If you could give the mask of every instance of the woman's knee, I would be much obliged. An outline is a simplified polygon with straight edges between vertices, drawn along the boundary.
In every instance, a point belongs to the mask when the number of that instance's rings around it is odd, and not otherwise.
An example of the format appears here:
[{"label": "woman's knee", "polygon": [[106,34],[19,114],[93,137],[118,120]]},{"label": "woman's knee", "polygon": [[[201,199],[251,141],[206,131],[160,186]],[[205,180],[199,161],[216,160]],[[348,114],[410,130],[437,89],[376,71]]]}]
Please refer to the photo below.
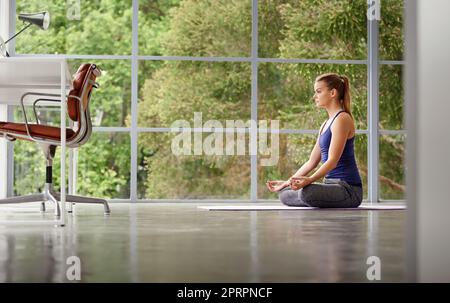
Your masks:
[{"label": "woman's knee", "polygon": [[301,189],[300,188],[299,196],[301,200],[307,203],[313,202],[314,200],[314,187],[310,185],[309,185],[305,187]]},{"label": "woman's knee", "polygon": [[293,206],[297,204],[298,197],[298,193],[295,191],[290,189],[288,190],[284,190],[279,193],[279,200],[284,204],[288,206]]},{"label": "woman's knee", "polygon": [[279,193],[279,199],[283,204],[287,204],[289,201],[290,196],[289,193],[290,190],[284,190]]}]

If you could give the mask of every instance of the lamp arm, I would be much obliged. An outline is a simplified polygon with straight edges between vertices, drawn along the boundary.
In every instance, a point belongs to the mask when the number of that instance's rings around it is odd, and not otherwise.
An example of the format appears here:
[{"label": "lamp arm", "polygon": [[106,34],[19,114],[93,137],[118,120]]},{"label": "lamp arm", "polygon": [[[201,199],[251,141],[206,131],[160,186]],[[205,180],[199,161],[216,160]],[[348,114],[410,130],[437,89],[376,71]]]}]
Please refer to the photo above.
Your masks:
[{"label": "lamp arm", "polygon": [[4,42],[5,46],[10,40],[14,39],[17,36],[22,32],[32,25],[32,23],[28,23],[27,25],[14,35],[8,39],[8,40]]}]

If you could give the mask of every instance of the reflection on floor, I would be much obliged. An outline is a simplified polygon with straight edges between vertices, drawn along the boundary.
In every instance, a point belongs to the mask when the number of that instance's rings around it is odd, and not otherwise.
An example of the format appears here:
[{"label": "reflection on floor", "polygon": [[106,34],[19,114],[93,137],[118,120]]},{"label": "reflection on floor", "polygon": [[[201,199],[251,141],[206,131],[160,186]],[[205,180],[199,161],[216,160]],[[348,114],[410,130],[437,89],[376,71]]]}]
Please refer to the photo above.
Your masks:
[{"label": "reflection on floor", "polygon": [[[73,272],[73,263],[66,264],[67,258],[77,255],[81,263],[81,282],[369,282],[366,274],[370,266],[366,264],[368,256],[378,256],[381,261],[381,282],[401,282],[405,280],[405,235],[404,226],[407,211],[267,211],[215,212],[199,209],[195,203],[175,203],[139,204],[111,203],[112,216],[105,217],[101,205],[77,205],[74,214],[69,216],[66,227],[6,225],[0,223],[0,282],[69,282],[67,272]],[[46,214],[39,214],[39,204],[22,205],[0,205],[0,221],[53,219],[52,210],[48,209]]]}]

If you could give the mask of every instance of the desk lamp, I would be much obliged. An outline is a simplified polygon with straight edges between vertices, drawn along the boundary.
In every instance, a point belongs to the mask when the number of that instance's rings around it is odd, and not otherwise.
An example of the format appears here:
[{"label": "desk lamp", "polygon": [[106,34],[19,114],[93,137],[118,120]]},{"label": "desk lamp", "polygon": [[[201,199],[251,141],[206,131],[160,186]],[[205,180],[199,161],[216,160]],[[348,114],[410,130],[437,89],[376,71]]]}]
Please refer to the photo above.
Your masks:
[{"label": "desk lamp", "polygon": [[0,55],[2,55],[6,57],[10,57],[7,51],[6,50],[6,44],[17,36],[33,24],[39,27],[44,30],[47,30],[49,26],[50,22],[50,16],[49,12],[43,11],[45,12],[35,13],[29,13],[31,14],[25,13],[19,14],[18,18],[24,22],[24,23],[28,23],[27,25],[18,32],[10,38],[4,42],[3,41],[0,36]]}]

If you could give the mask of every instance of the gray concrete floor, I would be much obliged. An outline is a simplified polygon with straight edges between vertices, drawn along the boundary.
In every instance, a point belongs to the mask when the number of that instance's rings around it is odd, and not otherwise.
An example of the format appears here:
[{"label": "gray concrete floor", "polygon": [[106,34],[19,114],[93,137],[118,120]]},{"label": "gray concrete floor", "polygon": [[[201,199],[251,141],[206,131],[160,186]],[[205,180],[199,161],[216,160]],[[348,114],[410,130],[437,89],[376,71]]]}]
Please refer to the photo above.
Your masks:
[{"label": "gray concrete floor", "polygon": [[0,221],[8,221],[7,225],[0,223],[0,282],[70,282],[65,275],[72,264],[66,265],[67,257],[78,256],[81,262],[81,282],[368,282],[366,272],[369,267],[366,263],[368,256],[378,256],[381,261],[381,282],[403,282],[406,276],[405,261],[405,229],[406,211],[352,211],[344,210],[284,211],[212,211],[198,209],[196,203],[175,203],[139,204],[111,203],[112,215],[104,217],[101,205],[77,205],[74,214],[68,216],[66,227],[11,225],[9,221],[20,220],[53,219],[52,210],[48,209],[46,214],[39,213],[39,204],[8,205],[0,206]]}]

